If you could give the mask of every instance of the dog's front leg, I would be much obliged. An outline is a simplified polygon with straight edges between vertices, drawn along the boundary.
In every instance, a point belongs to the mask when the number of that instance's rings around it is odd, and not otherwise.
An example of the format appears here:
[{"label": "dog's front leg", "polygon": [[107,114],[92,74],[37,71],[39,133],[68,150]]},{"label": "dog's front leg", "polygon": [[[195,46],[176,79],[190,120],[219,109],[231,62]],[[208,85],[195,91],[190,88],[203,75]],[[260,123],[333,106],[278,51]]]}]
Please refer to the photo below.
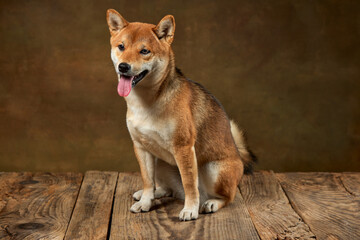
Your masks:
[{"label": "dog's front leg", "polygon": [[141,174],[143,182],[143,192],[141,197],[139,201],[133,204],[129,211],[133,212],[149,211],[152,205],[154,199],[155,183],[154,178],[155,180],[155,160],[154,156],[142,148],[140,144],[134,143],[135,154],[139,163],[140,167]]},{"label": "dog's front leg", "polygon": [[199,218],[198,217],[199,205],[198,175],[197,163],[194,146],[187,146],[185,147],[179,147],[175,149],[175,159],[180,173],[185,194],[185,203],[183,208],[179,215],[179,220],[185,221]]}]

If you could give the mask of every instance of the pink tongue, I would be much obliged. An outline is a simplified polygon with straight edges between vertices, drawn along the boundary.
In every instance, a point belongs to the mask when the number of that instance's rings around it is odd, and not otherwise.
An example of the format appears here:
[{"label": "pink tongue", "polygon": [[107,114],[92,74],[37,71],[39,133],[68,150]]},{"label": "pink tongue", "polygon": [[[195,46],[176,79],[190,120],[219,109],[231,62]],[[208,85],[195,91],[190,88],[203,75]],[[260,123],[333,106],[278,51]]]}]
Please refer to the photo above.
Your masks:
[{"label": "pink tongue", "polygon": [[120,78],[117,89],[118,93],[120,96],[124,97],[128,96],[131,90],[132,85],[132,81],[134,77],[120,76]]}]

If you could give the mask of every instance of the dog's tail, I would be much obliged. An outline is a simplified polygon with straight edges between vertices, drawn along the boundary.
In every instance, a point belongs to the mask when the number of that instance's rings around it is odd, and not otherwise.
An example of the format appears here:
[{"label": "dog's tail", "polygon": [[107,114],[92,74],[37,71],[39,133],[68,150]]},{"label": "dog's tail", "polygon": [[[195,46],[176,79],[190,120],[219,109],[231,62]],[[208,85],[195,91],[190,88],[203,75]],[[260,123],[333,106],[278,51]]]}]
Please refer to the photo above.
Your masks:
[{"label": "dog's tail", "polygon": [[244,165],[244,173],[247,174],[251,174],[253,169],[253,164],[258,161],[256,157],[249,148],[247,144],[245,135],[243,131],[239,129],[235,122],[232,119],[230,122],[231,130],[234,140],[240,155],[240,157]]}]

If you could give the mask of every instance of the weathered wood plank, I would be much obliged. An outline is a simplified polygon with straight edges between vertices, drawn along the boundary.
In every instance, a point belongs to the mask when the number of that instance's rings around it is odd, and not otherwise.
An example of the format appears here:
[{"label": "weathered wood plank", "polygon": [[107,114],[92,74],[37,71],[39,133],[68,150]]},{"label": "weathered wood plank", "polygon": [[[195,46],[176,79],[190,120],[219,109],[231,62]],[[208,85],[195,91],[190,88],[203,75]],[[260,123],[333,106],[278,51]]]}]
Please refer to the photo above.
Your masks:
[{"label": "weathered wood plank", "polygon": [[132,197],[133,192],[141,188],[141,180],[138,174],[120,173],[117,186],[114,205],[110,239],[114,240],[123,239],[259,239],[248,212],[244,205],[243,200],[239,191],[234,202],[225,208],[214,214],[200,215],[196,221],[184,222],[179,221],[178,215],[183,206],[183,202],[172,198],[164,198],[156,201],[157,204],[151,212],[134,214],[129,211],[130,207],[133,202]]},{"label": "weathered wood plank", "polygon": [[0,173],[0,239],[22,239],[63,239],[75,204],[82,178],[82,174],[78,173]]},{"label": "weathered wood plank", "polygon": [[281,173],[276,174],[292,205],[297,212],[314,233],[318,239],[359,239],[360,233],[360,200],[346,191],[336,174],[326,173]]},{"label": "weathered wood plank", "polygon": [[85,175],[76,204],[66,235],[65,239],[71,240],[76,239],[107,239],[108,226],[110,221],[113,198],[118,175],[118,173],[116,172],[87,171]]},{"label": "weathered wood plank", "polygon": [[309,228],[292,208],[278,181],[273,172],[263,172],[256,172],[252,175],[245,175],[242,180],[239,186],[247,208],[254,223],[258,233],[263,240],[284,239],[315,239],[315,235],[311,232]]},{"label": "weathered wood plank", "polygon": [[360,197],[360,173],[356,173],[346,172],[339,175],[344,186],[349,193],[355,196]]}]

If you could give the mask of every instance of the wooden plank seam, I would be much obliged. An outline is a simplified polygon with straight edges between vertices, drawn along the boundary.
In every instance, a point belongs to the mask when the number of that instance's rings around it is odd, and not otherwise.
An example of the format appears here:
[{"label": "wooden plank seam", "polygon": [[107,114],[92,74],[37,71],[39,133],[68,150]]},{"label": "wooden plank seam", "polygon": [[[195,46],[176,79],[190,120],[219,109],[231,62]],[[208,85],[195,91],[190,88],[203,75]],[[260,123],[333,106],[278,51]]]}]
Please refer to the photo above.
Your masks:
[{"label": "wooden plank seam", "polygon": [[[275,177],[283,192],[287,198],[289,202],[289,204],[295,213],[300,217],[303,222],[307,225],[311,232],[315,234],[313,230],[312,231],[311,227],[307,221],[306,222],[300,211],[297,211],[292,200],[288,195],[288,194],[285,190],[283,186],[277,177]],[[317,239],[316,235],[315,235],[315,239]]]},{"label": "wooden plank seam", "polygon": [[109,240],[110,238],[111,229],[113,214],[114,206],[116,191],[118,183],[119,176],[119,172],[117,176],[117,177],[114,191],[112,199],[112,204],[111,208],[109,221],[108,226],[107,236],[106,239]]},{"label": "wooden plank seam", "polygon": [[77,202],[80,192],[80,190],[82,186],[84,180],[85,174],[84,175],[83,173],[82,178],[80,185],[78,189],[77,195],[76,197],[74,206],[73,206],[71,214],[67,225],[66,230],[64,234],[64,240],[65,238],[65,237],[68,231],[70,224],[71,219],[72,219],[76,204],[77,204]]}]

